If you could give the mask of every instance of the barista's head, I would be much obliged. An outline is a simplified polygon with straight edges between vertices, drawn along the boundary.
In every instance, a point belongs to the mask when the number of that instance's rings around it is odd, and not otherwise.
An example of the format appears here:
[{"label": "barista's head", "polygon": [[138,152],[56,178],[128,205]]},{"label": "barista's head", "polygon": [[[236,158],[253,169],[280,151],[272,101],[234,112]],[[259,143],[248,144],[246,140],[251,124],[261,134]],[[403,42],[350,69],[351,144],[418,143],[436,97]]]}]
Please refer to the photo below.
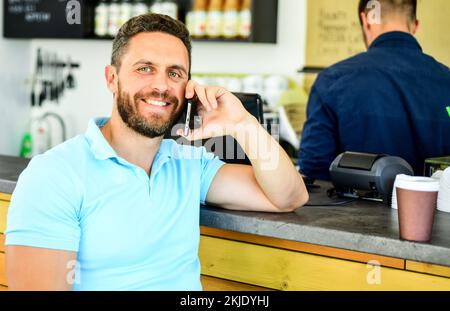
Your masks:
[{"label": "barista's head", "polygon": [[400,31],[415,34],[417,30],[419,23],[416,17],[417,4],[417,0],[360,0],[358,10],[360,20],[363,32],[365,43],[367,47],[381,34],[392,31]]}]

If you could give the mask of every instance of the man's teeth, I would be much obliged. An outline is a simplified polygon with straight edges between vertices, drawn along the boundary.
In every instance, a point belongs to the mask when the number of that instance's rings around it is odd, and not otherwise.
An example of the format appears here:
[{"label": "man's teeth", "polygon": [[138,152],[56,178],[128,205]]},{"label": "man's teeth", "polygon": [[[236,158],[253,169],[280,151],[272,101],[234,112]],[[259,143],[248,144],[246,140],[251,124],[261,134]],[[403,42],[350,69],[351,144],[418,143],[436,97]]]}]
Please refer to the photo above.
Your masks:
[{"label": "man's teeth", "polygon": [[162,107],[168,105],[166,104],[168,103],[159,101],[153,100],[146,100],[144,101],[148,104]]}]

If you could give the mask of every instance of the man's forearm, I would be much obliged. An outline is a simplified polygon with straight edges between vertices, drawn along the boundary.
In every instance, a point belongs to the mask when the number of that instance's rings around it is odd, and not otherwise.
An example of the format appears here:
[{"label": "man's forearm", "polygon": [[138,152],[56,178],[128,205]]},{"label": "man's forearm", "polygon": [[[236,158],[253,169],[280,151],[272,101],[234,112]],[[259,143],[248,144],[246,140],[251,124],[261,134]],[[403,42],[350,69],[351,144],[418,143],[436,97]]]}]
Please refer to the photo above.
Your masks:
[{"label": "man's forearm", "polygon": [[233,136],[243,149],[247,156],[251,161],[255,177],[262,190],[270,201],[281,210],[292,210],[305,204],[308,199],[307,191],[300,174],[298,173],[289,157],[274,138],[264,129],[254,117],[251,116],[243,122],[236,126]]}]

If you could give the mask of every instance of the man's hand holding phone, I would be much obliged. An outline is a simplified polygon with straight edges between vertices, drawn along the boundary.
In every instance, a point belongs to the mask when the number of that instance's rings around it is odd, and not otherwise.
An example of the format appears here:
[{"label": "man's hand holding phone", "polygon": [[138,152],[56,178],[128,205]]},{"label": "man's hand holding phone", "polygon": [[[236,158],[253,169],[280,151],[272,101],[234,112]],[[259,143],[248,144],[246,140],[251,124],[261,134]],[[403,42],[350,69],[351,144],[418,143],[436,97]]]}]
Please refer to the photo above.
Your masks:
[{"label": "man's hand holding phone", "polygon": [[[178,134],[184,136],[189,140],[198,140],[217,136],[230,135],[234,137],[240,126],[251,124],[259,124],[257,120],[246,110],[239,99],[234,95],[222,87],[212,86],[214,87],[203,86],[192,80],[187,83],[185,95],[187,102],[187,115],[184,129],[178,130]],[[194,129],[188,124],[192,124],[193,109],[197,110],[198,115],[201,119],[201,127]]]}]

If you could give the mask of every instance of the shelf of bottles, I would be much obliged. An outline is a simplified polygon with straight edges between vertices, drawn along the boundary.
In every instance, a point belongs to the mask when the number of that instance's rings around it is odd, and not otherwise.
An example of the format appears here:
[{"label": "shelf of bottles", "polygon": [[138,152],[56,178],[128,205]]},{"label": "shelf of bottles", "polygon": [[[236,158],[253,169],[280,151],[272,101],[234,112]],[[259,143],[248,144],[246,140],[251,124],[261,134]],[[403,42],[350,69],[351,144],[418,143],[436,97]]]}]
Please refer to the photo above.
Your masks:
[{"label": "shelf of bottles", "polygon": [[155,0],[151,1],[145,0],[102,0],[91,2],[91,28],[85,37],[96,39],[110,39],[114,37],[122,25],[132,17],[150,12],[165,14],[177,19],[185,23],[190,32],[193,39],[199,41],[221,41],[244,42],[276,43],[277,16],[278,0]]}]

